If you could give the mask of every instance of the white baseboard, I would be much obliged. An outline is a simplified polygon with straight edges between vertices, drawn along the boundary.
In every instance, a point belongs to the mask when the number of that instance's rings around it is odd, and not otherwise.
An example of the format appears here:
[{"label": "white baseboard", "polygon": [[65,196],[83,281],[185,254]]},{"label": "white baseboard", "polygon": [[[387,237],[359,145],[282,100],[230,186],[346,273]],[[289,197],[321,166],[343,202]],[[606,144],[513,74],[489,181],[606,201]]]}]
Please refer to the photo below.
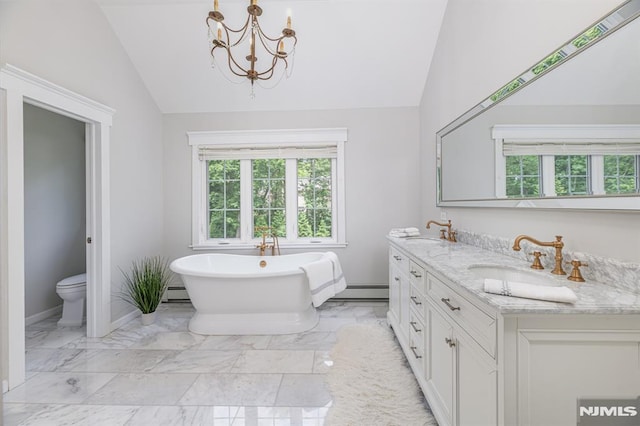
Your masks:
[{"label": "white baseboard", "polygon": [[116,320],[111,322],[111,331],[115,330],[121,327],[133,319],[141,315],[141,313],[138,309],[128,313]]},{"label": "white baseboard", "polygon": [[30,316],[25,318],[25,325],[28,326],[48,318],[54,316],[61,316],[63,304],[57,306],[36,314]]},{"label": "white baseboard", "polygon": [[[364,286],[355,286],[349,287],[338,295],[336,298],[341,299],[388,299],[389,293],[387,286],[379,286],[368,285]],[[167,292],[167,297],[168,301],[188,301],[189,297],[188,294],[184,288],[175,287],[169,289]]]}]

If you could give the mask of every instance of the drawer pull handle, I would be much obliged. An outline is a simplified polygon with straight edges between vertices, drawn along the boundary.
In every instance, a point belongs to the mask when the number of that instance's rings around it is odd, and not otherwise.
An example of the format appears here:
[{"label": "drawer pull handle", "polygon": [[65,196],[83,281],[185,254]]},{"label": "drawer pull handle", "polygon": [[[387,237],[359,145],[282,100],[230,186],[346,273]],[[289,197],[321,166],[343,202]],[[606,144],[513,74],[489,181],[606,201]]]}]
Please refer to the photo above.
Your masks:
[{"label": "drawer pull handle", "polygon": [[421,278],[422,276],[423,275],[416,273],[418,272],[413,270],[409,272],[412,273],[410,274],[417,278]]},{"label": "drawer pull handle", "polygon": [[416,359],[419,359],[423,357],[416,352],[417,347],[415,346],[410,346],[410,348],[414,355]]},{"label": "drawer pull handle", "polygon": [[402,260],[402,258],[400,256],[396,255],[394,255],[393,258],[398,261]]},{"label": "drawer pull handle", "polygon": [[395,282],[396,281],[400,281],[399,277],[395,276],[397,277],[394,277]]},{"label": "drawer pull handle", "polygon": [[419,306],[419,305],[423,304],[422,303],[418,301],[416,296],[411,296],[410,298],[414,303],[414,304]]},{"label": "drawer pull handle", "polygon": [[416,322],[411,321],[410,324],[412,327],[414,331],[418,333],[422,331],[422,330],[416,327]]},{"label": "drawer pull handle", "polygon": [[451,311],[460,310],[460,307],[456,307],[452,305],[451,306],[450,299],[448,298],[441,298],[441,301],[447,305]]},{"label": "drawer pull handle", "polygon": [[445,337],[445,341],[449,346],[450,347],[455,347],[456,343],[452,340],[454,339],[446,338]]}]

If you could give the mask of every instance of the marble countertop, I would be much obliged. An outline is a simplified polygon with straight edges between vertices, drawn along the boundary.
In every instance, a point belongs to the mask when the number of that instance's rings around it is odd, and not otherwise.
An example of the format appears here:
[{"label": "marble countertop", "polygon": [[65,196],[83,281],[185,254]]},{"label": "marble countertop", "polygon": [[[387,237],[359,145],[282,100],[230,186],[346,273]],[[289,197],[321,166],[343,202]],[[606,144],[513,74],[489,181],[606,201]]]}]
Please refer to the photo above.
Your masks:
[{"label": "marble countertop", "polygon": [[[474,265],[498,265],[518,269],[531,274],[530,263],[511,257],[469,245],[424,237],[412,238],[403,238],[387,237],[392,244],[405,251],[424,263],[428,268],[442,275],[459,286],[458,290],[462,294],[466,293],[479,299],[503,314],[599,314],[603,315],[622,314],[640,314],[640,294],[635,293],[600,282],[590,281],[579,283],[568,280],[566,276],[551,275],[550,270],[535,271],[543,279],[548,279],[549,285],[566,286],[574,291],[578,299],[575,304],[560,303],[484,293],[484,280],[467,267]],[[571,270],[571,265],[564,267],[568,274]]]}]

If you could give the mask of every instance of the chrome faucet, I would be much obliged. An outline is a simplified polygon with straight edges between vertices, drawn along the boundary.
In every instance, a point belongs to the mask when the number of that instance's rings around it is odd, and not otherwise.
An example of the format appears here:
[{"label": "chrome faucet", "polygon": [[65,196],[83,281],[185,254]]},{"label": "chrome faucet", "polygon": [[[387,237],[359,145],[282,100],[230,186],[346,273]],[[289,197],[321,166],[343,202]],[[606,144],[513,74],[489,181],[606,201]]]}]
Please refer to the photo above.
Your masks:
[{"label": "chrome faucet", "polygon": [[[530,242],[539,246],[548,247],[555,247],[555,266],[551,273],[558,275],[565,275],[566,273],[562,267],[563,258],[562,251],[564,244],[562,241],[562,236],[555,236],[556,240],[551,242],[541,242],[529,236],[525,235],[519,235],[515,240],[513,246],[513,250],[517,251],[521,250],[520,244],[522,240],[526,240]],[[532,266],[533,268],[536,262]]]},{"label": "chrome faucet", "polygon": [[[280,251],[279,242],[276,232],[269,226],[263,227],[256,227],[256,230],[261,231],[262,235],[262,239],[261,243],[256,246],[260,251],[260,257],[264,256],[266,249],[271,249],[271,256],[280,255]],[[266,243],[267,236],[272,237],[272,243]]]},{"label": "chrome faucet", "polygon": [[426,229],[430,229],[430,225],[433,224],[443,227],[447,227],[447,230],[443,229],[440,230],[440,239],[447,240],[451,242],[457,242],[456,236],[456,232],[451,230],[452,224],[450,219],[447,223],[440,223],[433,220],[429,220],[426,224]]}]

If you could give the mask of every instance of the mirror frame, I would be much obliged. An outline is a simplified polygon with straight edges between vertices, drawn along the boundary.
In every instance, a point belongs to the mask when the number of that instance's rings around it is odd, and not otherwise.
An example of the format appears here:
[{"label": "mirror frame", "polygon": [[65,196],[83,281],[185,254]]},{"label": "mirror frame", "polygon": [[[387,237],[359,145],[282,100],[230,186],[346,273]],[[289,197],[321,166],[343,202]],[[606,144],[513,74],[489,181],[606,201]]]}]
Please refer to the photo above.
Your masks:
[{"label": "mirror frame", "polygon": [[[457,200],[442,200],[442,138],[471,120],[507,99],[527,86],[610,36],[640,16],[640,0],[627,0],[609,13],[586,28],[519,75],[512,79],[489,96],[448,124],[436,133],[436,207],[477,207],[500,208],[529,208],[552,209],[556,208],[586,210],[640,210],[640,194],[619,195],[556,197],[532,198],[492,198]],[[549,57],[570,44],[577,38],[600,23],[611,18],[617,22],[601,36],[591,41],[587,44],[570,52],[564,57],[537,74],[532,74],[531,69],[540,64]],[[520,85],[503,93],[497,100],[491,99],[505,89],[514,81],[521,81]]]}]

